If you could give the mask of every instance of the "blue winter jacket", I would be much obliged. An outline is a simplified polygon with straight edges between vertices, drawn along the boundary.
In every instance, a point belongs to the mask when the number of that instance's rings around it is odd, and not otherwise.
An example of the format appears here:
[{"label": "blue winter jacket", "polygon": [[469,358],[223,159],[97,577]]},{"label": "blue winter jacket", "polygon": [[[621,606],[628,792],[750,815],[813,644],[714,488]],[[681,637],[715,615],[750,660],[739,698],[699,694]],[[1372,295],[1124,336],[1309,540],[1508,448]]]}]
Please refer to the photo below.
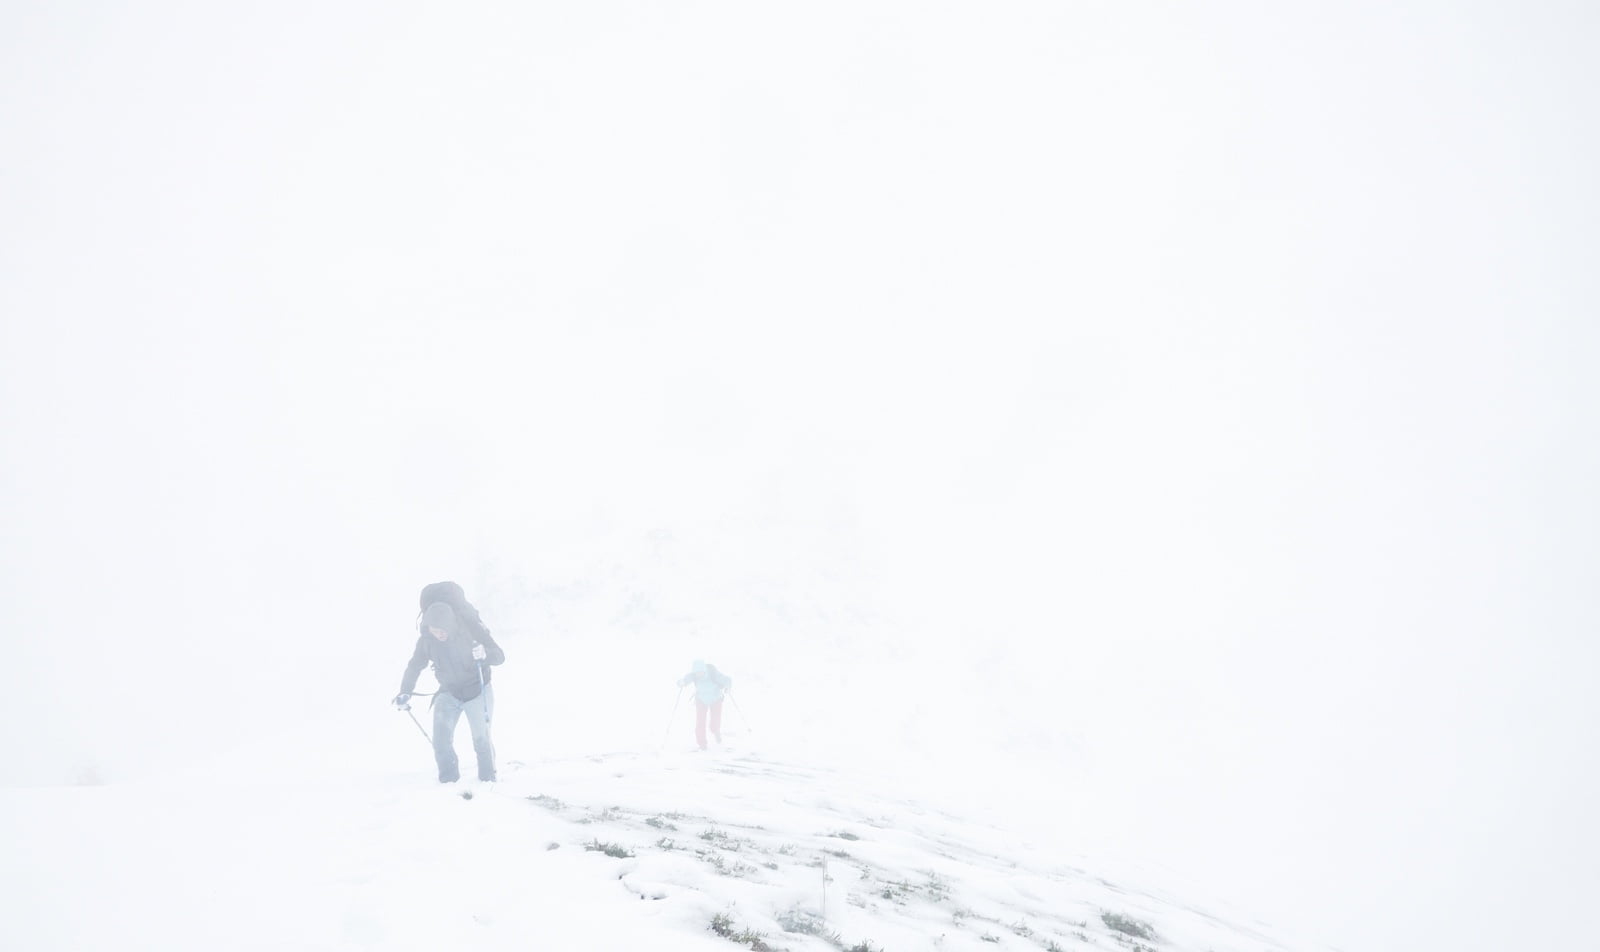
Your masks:
[{"label": "blue winter jacket", "polygon": [[696,688],[695,696],[700,703],[712,704],[722,700],[726,692],[731,686],[731,677],[722,673],[713,665],[697,660],[693,664],[690,672],[678,680],[679,687],[693,683]]}]

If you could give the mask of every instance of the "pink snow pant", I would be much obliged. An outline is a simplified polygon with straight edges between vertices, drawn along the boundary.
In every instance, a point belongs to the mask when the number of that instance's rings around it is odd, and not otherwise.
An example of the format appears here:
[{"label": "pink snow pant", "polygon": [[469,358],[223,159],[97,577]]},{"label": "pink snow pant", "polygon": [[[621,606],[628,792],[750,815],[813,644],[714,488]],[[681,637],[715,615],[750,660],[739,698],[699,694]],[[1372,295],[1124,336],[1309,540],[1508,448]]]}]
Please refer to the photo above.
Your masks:
[{"label": "pink snow pant", "polygon": [[722,704],[722,699],[709,704],[696,699],[696,738],[699,748],[703,750],[707,748],[706,730],[708,710],[710,717],[710,729],[713,736],[720,745],[722,739],[720,727]]}]

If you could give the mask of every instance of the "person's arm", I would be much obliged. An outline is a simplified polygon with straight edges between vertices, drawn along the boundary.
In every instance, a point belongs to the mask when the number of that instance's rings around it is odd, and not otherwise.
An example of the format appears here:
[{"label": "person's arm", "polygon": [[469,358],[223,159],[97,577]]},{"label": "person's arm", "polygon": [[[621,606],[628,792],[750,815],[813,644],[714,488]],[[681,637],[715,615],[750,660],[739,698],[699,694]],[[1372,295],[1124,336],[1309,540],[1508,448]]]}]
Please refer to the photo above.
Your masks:
[{"label": "person's arm", "polygon": [[717,673],[717,681],[720,687],[725,691],[731,690],[732,677],[720,672]]},{"label": "person's arm", "polygon": [[401,695],[409,695],[413,692],[420,673],[427,664],[429,659],[425,639],[432,636],[424,635],[419,637],[414,654],[407,666],[404,673],[400,690]]}]

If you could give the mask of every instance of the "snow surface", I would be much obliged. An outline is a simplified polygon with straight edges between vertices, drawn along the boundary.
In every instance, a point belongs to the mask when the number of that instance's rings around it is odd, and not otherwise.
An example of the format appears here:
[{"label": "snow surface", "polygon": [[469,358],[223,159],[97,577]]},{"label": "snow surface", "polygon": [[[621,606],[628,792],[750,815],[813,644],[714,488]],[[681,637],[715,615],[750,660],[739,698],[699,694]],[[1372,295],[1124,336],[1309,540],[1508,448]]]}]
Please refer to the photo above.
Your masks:
[{"label": "snow surface", "polygon": [[[439,785],[417,763],[380,765],[378,757],[352,756],[348,767],[299,778],[245,769],[231,778],[212,773],[108,786],[8,788],[0,792],[0,881],[6,882],[8,914],[0,924],[0,945],[9,949],[241,949],[726,950],[742,936],[747,948],[806,950],[1169,949],[1178,952],[1270,952],[1297,947],[1136,881],[1108,878],[1081,857],[1033,845],[1010,831],[966,820],[925,799],[886,797],[858,777],[765,757],[733,731],[709,752],[666,749],[525,762],[507,759],[499,782]],[[1109,927],[1104,915],[1125,916],[1155,931],[1143,944]]]}]

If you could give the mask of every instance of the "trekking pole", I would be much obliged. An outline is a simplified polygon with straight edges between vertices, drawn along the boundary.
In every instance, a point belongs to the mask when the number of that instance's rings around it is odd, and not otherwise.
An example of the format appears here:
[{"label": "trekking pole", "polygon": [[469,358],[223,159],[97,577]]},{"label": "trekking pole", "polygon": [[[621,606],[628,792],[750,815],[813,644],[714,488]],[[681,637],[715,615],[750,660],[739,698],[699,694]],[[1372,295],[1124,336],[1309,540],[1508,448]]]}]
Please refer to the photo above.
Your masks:
[{"label": "trekking pole", "polygon": [[734,696],[730,687],[725,692],[728,699],[732,701],[735,708],[739,713],[741,720],[745,723],[747,731],[753,734],[753,729]]},{"label": "trekking pole", "polygon": [[664,746],[669,738],[673,720],[674,720],[677,707],[681,701],[684,686],[680,685],[680,689],[676,697],[664,736],[660,746],[658,746],[658,751]]},{"label": "trekking pole", "polygon": [[415,717],[408,703],[399,709],[407,713],[416,725],[430,745],[432,744],[431,738],[421,724]]},{"label": "trekking pole", "polygon": [[490,722],[491,718],[489,702],[486,691],[486,683],[483,672],[483,665],[480,660],[477,665],[480,681],[480,696],[483,700],[484,712],[484,719],[486,727]]}]

